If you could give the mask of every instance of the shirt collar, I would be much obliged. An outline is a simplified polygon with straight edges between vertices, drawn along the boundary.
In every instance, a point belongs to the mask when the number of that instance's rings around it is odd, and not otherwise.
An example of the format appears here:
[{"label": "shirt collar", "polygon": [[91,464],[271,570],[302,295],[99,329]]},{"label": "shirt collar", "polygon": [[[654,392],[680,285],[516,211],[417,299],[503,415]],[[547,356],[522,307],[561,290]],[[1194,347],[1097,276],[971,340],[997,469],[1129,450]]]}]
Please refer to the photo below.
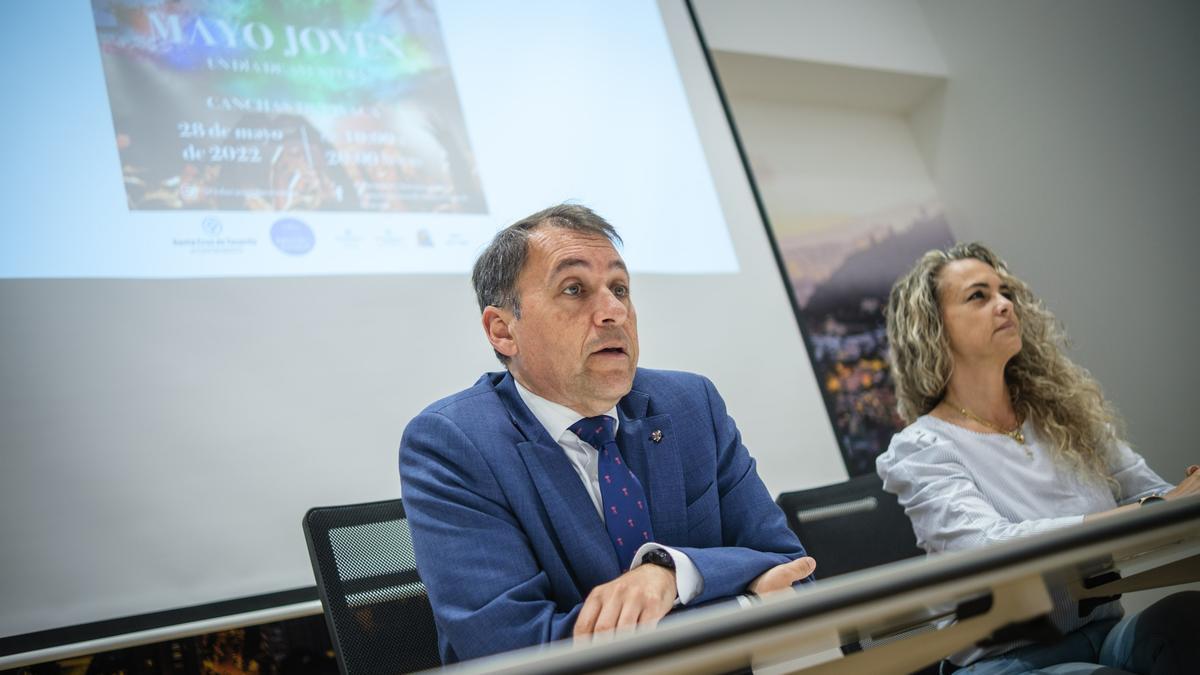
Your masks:
[{"label": "shirt collar", "polygon": [[[517,379],[512,377],[520,397],[536,418],[556,442],[560,440],[570,427],[581,419],[581,415],[568,407],[544,398],[532,392],[523,386]],[[619,418],[616,405],[603,414],[614,420],[614,434],[619,427]]]}]

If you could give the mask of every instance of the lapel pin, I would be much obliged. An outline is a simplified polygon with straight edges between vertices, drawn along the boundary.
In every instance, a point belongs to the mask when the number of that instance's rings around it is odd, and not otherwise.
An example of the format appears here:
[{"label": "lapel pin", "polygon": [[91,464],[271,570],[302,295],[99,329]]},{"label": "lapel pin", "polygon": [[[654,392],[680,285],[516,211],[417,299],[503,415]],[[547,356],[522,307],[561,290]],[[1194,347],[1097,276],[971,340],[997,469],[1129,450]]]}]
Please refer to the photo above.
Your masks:
[{"label": "lapel pin", "polygon": [[661,430],[655,429],[650,435],[650,440],[655,443],[660,443],[663,438],[663,434]]}]

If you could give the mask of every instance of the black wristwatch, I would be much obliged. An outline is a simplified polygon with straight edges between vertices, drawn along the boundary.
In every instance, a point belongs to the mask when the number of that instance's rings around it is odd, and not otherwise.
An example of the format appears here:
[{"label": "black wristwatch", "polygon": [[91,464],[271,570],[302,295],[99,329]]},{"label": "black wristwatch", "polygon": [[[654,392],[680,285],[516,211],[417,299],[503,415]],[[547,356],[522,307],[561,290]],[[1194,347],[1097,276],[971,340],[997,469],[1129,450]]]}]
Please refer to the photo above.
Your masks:
[{"label": "black wristwatch", "polygon": [[660,548],[651,550],[643,555],[641,561],[644,564],[651,564],[663,567],[674,571],[676,568],[673,558],[666,550]]}]

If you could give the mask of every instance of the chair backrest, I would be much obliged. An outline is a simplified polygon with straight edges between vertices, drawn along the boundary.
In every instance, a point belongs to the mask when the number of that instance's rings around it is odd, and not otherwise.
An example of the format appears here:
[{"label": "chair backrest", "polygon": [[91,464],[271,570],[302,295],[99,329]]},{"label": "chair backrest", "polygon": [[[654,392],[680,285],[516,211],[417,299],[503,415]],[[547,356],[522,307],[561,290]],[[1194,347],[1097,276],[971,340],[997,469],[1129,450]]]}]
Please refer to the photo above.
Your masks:
[{"label": "chair backrest", "polygon": [[917,545],[911,524],[895,496],[884,491],[879,476],[868,474],[837,484],[781,494],[776,502],[786,514],[789,525],[798,536],[808,552],[818,561],[817,577],[824,578],[925,554]]},{"label": "chair backrest", "polygon": [[410,532],[401,499],[369,503],[313,508],[305,514],[303,525],[316,581],[339,667],[342,675],[361,675],[408,672],[440,666],[436,628],[425,588],[417,573]]}]

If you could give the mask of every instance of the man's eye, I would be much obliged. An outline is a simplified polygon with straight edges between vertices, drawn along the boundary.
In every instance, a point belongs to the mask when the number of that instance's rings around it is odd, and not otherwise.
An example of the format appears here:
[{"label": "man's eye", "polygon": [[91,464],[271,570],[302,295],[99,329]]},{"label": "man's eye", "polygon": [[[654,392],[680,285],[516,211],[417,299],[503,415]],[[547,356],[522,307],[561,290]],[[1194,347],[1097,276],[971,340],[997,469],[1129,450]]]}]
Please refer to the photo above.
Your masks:
[{"label": "man's eye", "polygon": [[563,293],[570,296],[576,296],[582,293],[582,287],[578,284],[571,284],[563,289]]},{"label": "man's eye", "polygon": [[623,298],[628,297],[629,293],[629,288],[624,285],[618,285],[613,287],[613,293],[619,298]]}]

